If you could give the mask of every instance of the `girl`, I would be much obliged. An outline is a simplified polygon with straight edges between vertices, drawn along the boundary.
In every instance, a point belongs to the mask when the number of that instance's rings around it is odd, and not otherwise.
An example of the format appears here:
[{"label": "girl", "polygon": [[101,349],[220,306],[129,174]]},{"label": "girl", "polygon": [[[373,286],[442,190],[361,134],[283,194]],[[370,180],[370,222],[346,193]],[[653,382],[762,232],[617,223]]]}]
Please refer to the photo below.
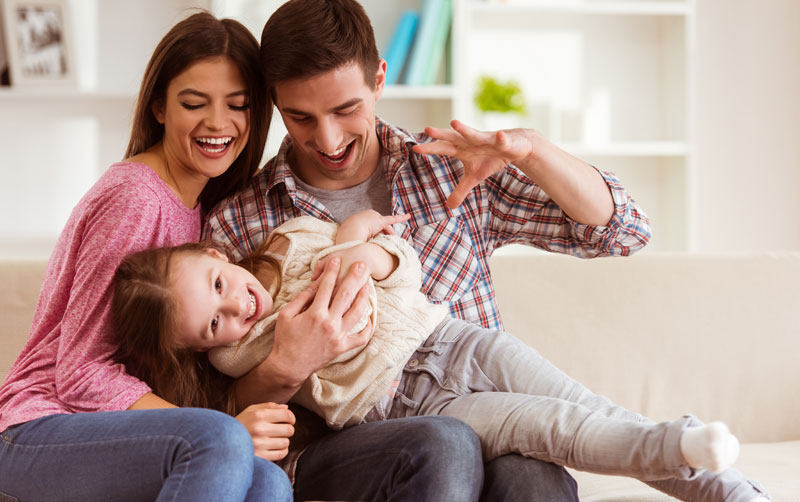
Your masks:
[{"label": "girl", "polygon": [[[153,343],[169,344],[183,356],[211,362],[225,373],[236,377],[260,362],[272,350],[272,331],[281,321],[282,307],[308,285],[326,261],[340,261],[342,271],[352,263],[364,262],[373,280],[364,286],[370,290],[372,311],[367,314],[375,328],[367,344],[347,353],[310,377],[292,399],[320,415],[334,428],[411,415],[445,415],[461,419],[476,429],[487,461],[512,452],[583,470],[636,477],[684,500],[767,501],[762,489],[729,467],[738,456],[738,442],[721,422],[705,425],[691,415],[659,425],[595,395],[544,360],[538,353],[506,333],[487,330],[447,316],[445,307],[429,303],[420,291],[420,264],[411,246],[391,233],[391,225],[407,218],[364,211],[350,217],[340,226],[308,217],[295,218],[276,229],[244,266],[231,265],[220,251],[199,245],[149,251],[128,257],[117,272],[114,315],[123,346],[143,319],[156,318],[161,329],[152,332]],[[208,358],[195,352],[210,350]],[[322,281],[310,287],[329,287]]]},{"label": "girl", "polygon": [[[242,412],[238,420],[213,410],[175,409],[170,396],[160,396],[111,359],[114,352],[110,321],[111,279],[124,255],[147,248],[196,241],[200,234],[202,212],[241,186],[255,173],[262,155],[271,108],[259,68],[259,45],[246,28],[233,20],[219,20],[207,13],[198,13],[176,24],[158,44],[148,64],[139,93],[126,160],[111,166],[76,206],[62,232],[46,270],[29,340],[0,389],[0,500],[142,500],[291,501],[291,487],[285,474],[274,464],[253,455],[254,443],[243,423],[248,424],[256,440],[278,441],[272,448],[279,454],[291,434],[292,415],[283,405],[267,404]],[[205,381],[209,387],[228,388],[230,378]],[[228,404],[208,399],[202,404],[223,409]]]}]

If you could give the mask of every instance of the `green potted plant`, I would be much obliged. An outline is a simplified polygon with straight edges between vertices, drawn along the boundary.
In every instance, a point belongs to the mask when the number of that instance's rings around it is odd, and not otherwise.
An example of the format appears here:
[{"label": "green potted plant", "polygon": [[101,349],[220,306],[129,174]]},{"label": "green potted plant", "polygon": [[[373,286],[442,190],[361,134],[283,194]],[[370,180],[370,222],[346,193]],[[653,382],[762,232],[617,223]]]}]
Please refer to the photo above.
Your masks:
[{"label": "green potted plant", "polygon": [[481,75],[478,84],[474,97],[474,103],[482,115],[484,128],[488,130],[496,130],[517,127],[521,116],[525,114],[525,105],[522,90],[518,84],[512,80],[502,82],[488,75]]}]

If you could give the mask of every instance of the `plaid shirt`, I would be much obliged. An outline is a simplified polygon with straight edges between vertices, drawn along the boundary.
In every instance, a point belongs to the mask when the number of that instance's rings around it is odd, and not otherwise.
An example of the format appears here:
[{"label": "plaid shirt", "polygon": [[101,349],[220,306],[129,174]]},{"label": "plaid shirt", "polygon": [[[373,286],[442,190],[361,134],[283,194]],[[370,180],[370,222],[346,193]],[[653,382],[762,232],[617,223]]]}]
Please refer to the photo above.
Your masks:
[{"label": "plaid shirt", "polygon": [[[492,329],[502,329],[489,269],[488,258],[496,248],[512,243],[524,243],[541,249],[585,258],[603,256],[625,256],[643,247],[649,241],[650,231],[647,217],[625,191],[620,182],[614,175],[600,171],[610,189],[615,207],[614,214],[608,226],[585,225],[570,219],[548,195],[515,166],[510,165],[475,188],[456,210],[446,208],[447,197],[463,174],[463,164],[455,158],[418,154],[412,151],[413,145],[432,140],[428,136],[411,134],[377,118],[376,129],[386,161],[386,180],[391,190],[394,214],[407,213],[412,216],[407,222],[395,225],[395,231],[410,242],[417,251],[422,265],[423,291],[433,303],[448,303],[452,315]],[[221,203],[208,216],[202,236],[226,245],[232,258],[237,260],[252,253],[271,231],[289,219],[302,215],[310,215],[326,221],[335,221],[323,204],[296,184],[288,162],[291,140],[287,136],[276,156],[254,177],[251,185]],[[294,452],[282,463],[292,479],[300,452]]]},{"label": "plaid shirt", "polygon": [[[610,173],[600,172],[610,189],[615,206],[614,214],[608,226],[585,225],[570,219],[543,190],[512,164],[474,188],[458,209],[451,210],[446,207],[446,199],[463,174],[463,165],[455,158],[417,154],[412,151],[413,144],[430,141],[426,135],[414,135],[377,119],[376,128],[384,153],[388,158],[386,178],[392,192],[392,203],[395,213],[408,213],[412,218],[394,229],[418,251],[422,266],[423,292],[435,303],[448,303],[452,315],[492,329],[502,329],[487,259],[497,247],[512,243],[523,243],[542,249],[586,258],[601,256],[625,256],[641,248],[649,241],[650,231],[647,217],[625,191],[618,179]],[[302,215],[310,215],[326,221],[334,221],[333,216],[316,198],[299,188],[289,167],[287,155],[292,145],[288,136],[276,156],[255,176],[251,185],[220,204],[208,216],[202,237],[224,243],[233,258],[237,260],[253,252],[272,230],[289,219]]]}]

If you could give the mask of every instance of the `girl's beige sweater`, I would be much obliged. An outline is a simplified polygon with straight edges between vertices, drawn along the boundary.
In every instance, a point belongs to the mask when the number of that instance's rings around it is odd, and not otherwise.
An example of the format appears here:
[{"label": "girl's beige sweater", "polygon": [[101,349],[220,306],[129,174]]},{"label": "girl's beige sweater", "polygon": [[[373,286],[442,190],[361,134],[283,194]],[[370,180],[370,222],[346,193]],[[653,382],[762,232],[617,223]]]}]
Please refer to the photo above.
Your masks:
[{"label": "girl's beige sweater", "polygon": [[[374,294],[371,301],[374,331],[367,344],[341,356],[309,377],[292,400],[324,418],[330,427],[338,429],[360,423],[364,417],[390,390],[392,382],[398,378],[406,361],[416,349],[448,314],[447,306],[430,303],[421,290],[421,266],[415,250],[402,238],[391,235],[379,235],[369,241],[380,246],[398,259],[399,265],[386,279],[374,282]],[[272,349],[277,312],[309,285],[317,261],[335,250],[358,244],[354,242],[333,246],[338,224],[303,216],[288,221],[270,234],[268,241],[279,235],[285,236],[290,243],[282,263],[282,286],[275,299],[273,313],[253,327],[244,342],[211,349],[208,357],[216,368],[233,377],[241,376],[264,360]]]}]

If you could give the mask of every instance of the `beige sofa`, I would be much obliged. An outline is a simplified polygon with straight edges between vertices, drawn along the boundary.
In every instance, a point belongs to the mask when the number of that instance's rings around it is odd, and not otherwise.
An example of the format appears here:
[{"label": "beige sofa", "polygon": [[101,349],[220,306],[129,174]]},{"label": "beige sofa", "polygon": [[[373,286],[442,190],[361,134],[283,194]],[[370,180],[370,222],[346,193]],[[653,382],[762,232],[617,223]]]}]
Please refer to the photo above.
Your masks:
[{"label": "beige sofa", "polygon": [[[582,260],[558,256],[514,252],[491,259],[502,314],[508,330],[526,341],[575,378],[622,405],[658,420],[672,419],[690,412],[707,421],[725,420],[744,443],[737,467],[763,484],[778,502],[800,501],[800,253],[719,256],[675,254],[643,254],[625,259]],[[0,283],[4,285],[0,298],[0,380],[4,377],[27,337],[44,262],[0,262]],[[582,501],[663,501],[671,499],[632,479],[576,473]]]}]

